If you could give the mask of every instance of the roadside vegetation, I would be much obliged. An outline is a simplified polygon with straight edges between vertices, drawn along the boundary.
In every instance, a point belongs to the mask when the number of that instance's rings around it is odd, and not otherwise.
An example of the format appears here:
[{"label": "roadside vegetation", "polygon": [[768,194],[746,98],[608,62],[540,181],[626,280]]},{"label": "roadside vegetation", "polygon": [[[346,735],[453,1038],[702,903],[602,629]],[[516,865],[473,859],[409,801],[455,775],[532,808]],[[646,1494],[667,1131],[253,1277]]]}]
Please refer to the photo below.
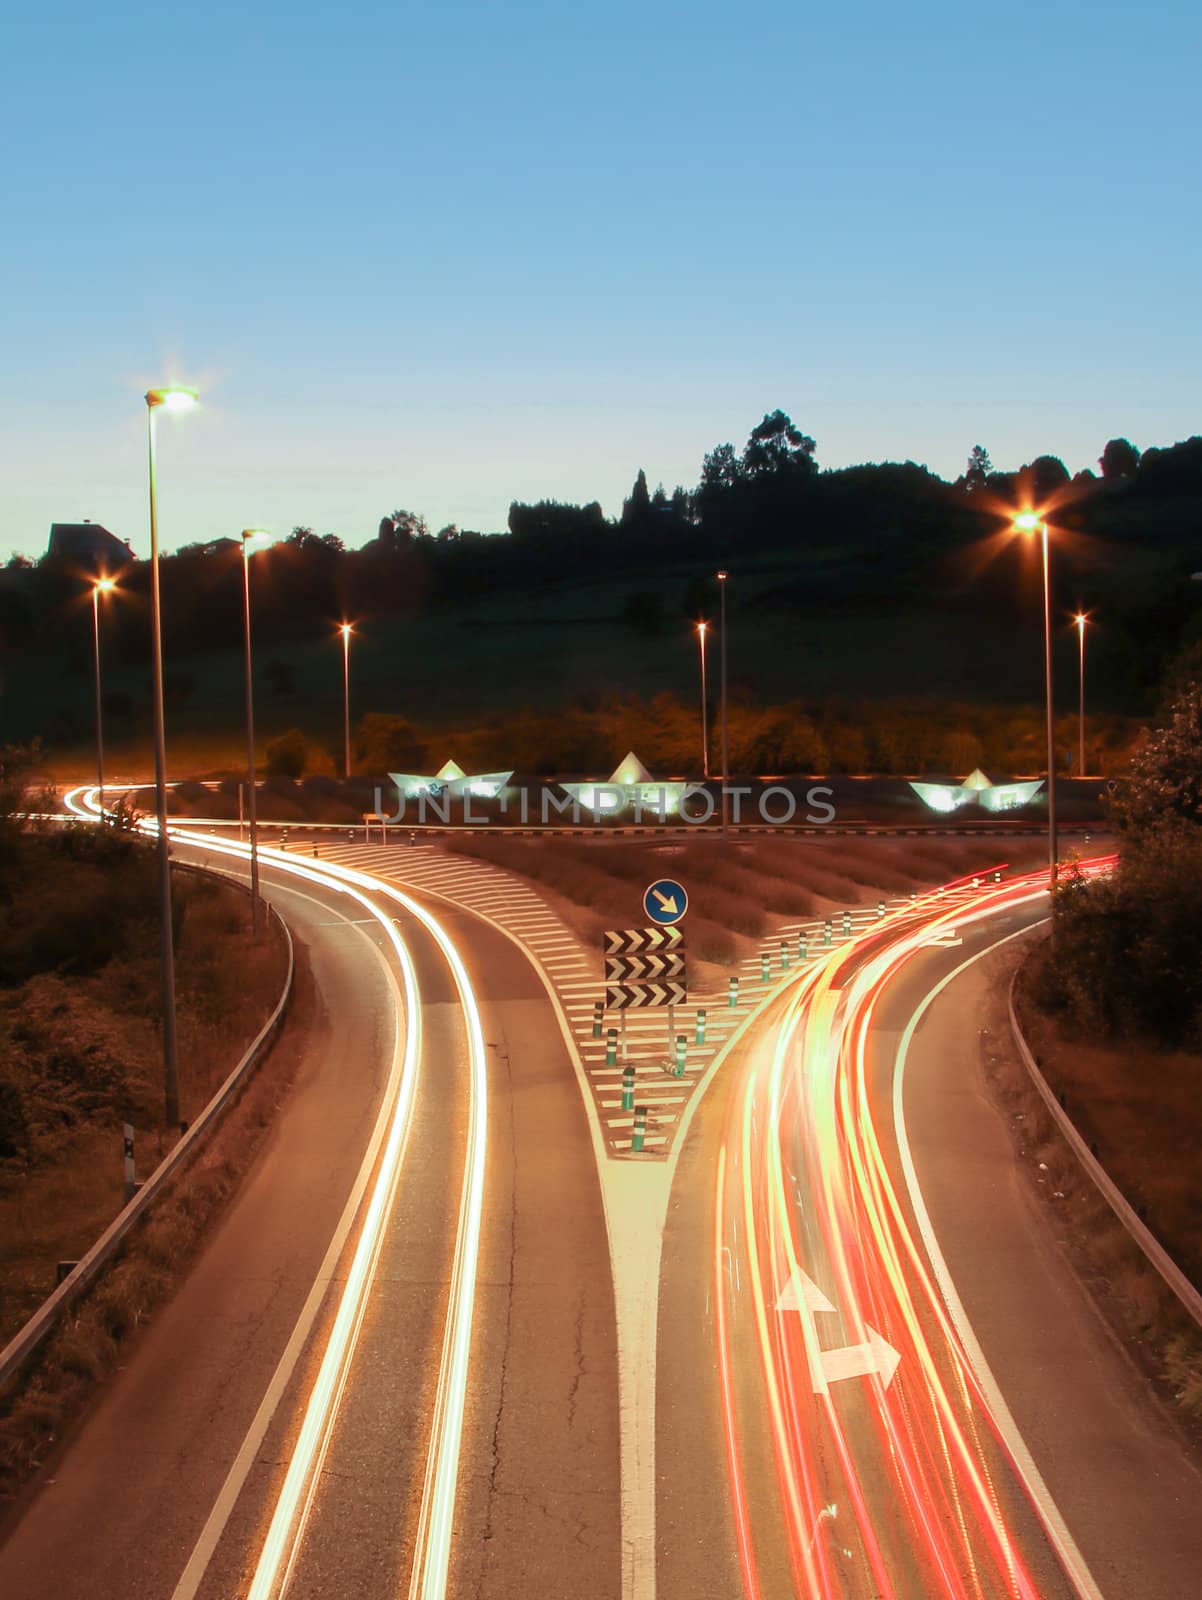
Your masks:
[{"label": "roadside vegetation", "polygon": [[[352,766],[365,785],[385,781],[388,771],[433,772],[451,755],[468,771],[514,770],[532,776],[607,775],[631,748],[657,776],[701,776],[700,713],[691,695],[664,690],[645,698],[633,693],[583,693],[549,707],[540,705],[547,683],[525,684],[517,677],[510,690],[523,698],[523,709],[501,709],[476,718],[439,717],[424,706],[421,720],[385,711],[367,713],[352,728]],[[731,692],[728,733],[731,773],[962,777],[979,765],[995,777],[1040,772],[1044,758],[1044,714],[1036,704],[1003,706],[951,701],[810,698],[757,705],[736,685]],[[342,766],[341,729],[293,704],[274,706],[268,699],[258,712],[265,726],[287,717],[280,732],[259,743],[258,775],[282,797],[300,780],[306,793],[336,795]],[[217,815],[237,814],[237,787],[245,771],[245,750],[236,734],[173,733],[172,768],[193,778],[223,780]],[[1088,722],[1087,769],[1094,777],[1120,773],[1130,758],[1139,727],[1132,717],[1097,712]],[[144,738],[122,737],[119,726],[111,728],[113,760],[126,772],[149,773],[152,753]],[[82,746],[73,760],[70,744],[50,762],[50,772],[87,770],[88,753]],[[1067,715],[1058,722],[1057,743],[1066,753],[1076,751],[1077,718]],[[717,708],[711,725],[711,754],[717,755]],[[352,821],[343,815],[311,816],[309,820]]]},{"label": "roadside vegetation", "polygon": [[[1052,936],[1031,955],[1022,972],[1018,996],[1021,1020],[1048,1080],[1107,1171],[1186,1275],[1202,1289],[1202,848],[1202,687],[1189,682],[1169,705],[1162,727],[1146,735],[1111,809],[1121,848],[1117,868],[1109,878],[1087,881],[1070,870],[1055,900]],[[1134,1334],[1157,1349],[1161,1370],[1182,1405],[1202,1418],[1202,1337],[1142,1259],[1126,1247],[1117,1223],[1103,1217],[1094,1233],[1093,1249]]]},{"label": "roadside vegetation", "polygon": [[[153,853],[130,831],[79,824],[28,826],[19,817],[30,753],[0,751],[0,1192],[0,1347],[8,1341],[56,1284],[58,1263],[80,1258],[124,1204],[123,1123],[133,1125],[138,1176],[146,1177],[179,1135],[163,1129],[156,882]],[[191,1122],[233,1067],[279,998],[287,954],[277,933],[253,939],[245,893],[203,875],[177,870],[173,877],[181,1115]],[[173,1271],[198,1219],[211,1214],[243,1156],[235,1144],[205,1158],[209,1170],[158,1209],[144,1233],[151,1243],[117,1265],[64,1332],[46,1366],[54,1392],[64,1373],[86,1378],[106,1366],[106,1349],[135,1326]],[[27,1391],[19,1390],[0,1406],[0,1490],[44,1436],[38,1417],[67,1415],[66,1402],[30,1409]],[[97,1316],[110,1333],[99,1338]]]}]

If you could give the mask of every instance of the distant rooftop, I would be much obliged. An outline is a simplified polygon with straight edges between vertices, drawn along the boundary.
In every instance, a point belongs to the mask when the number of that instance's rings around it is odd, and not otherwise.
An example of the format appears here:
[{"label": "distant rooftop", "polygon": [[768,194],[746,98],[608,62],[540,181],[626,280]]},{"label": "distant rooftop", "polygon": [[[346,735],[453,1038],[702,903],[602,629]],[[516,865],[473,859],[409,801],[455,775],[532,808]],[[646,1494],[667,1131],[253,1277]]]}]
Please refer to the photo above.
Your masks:
[{"label": "distant rooftop", "polygon": [[110,570],[126,565],[134,559],[128,544],[99,523],[86,520],[79,523],[55,523],[51,525],[47,553],[95,570]]}]

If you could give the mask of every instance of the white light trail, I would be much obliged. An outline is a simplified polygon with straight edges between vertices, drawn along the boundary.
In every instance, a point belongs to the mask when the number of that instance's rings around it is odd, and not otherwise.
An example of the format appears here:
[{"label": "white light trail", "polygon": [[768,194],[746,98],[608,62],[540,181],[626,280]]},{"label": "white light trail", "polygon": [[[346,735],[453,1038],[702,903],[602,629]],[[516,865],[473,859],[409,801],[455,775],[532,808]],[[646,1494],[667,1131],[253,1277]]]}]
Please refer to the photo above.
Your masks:
[{"label": "white light trail", "polygon": [[[260,846],[259,859],[284,872],[341,889],[360,902],[381,925],[402,962],[408,987],[412,963],[393,923],[362,891],[392,899],[426,927],[449,965],[462,1007],[468,1036],[471,1098],[467,1146],[448,1310],[409,1593],[411,1600],[442,1600],[446,1593],[467,1388],[483,1206],[487,1136],[487,1062],[478,1003],[462,957],[437,917],[400,889],[358,870],[328,862],[304,864],[286,852]],[[305,1520],[347,1376],[397,1182],[411,1118],[413,1078],[408,1078],[403,1127],[398,1108],[334,1325],[247,1600],[270,1600],[284,1592],[303,1537]],[[180,841],[238,859],[248,859],[250,847],[177,828],[170,830]],[[64,795],[64,803],[75,816],[96,815],[95,789],[84,786]],[[412,977],[411,1015],[417,1016],[416,977]],[[148,833],[157,831],[153,820],[140,824]]]}]

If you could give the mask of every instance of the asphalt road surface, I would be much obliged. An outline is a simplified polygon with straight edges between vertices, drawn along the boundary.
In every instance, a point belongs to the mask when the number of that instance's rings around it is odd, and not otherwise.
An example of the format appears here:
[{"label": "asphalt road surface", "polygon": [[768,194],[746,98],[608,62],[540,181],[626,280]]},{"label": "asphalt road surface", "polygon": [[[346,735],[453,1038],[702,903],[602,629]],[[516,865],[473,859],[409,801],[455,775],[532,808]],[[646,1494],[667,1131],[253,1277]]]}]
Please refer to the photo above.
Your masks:
[{"label": "asphalt road surface", "polygon": [[[1013,898],[974,923],[967,894],[934,945],[913,936],[920,919],[907,918],[783,993],[745,1035],[697,1115],[677,1170],[664,1245],[660,1312],[658,1561],[659,1593],[760,1596],[1106,1596],[1106,1600],[1168,1600],[1198,1593],[1202,1559],[1202,1482],[1171,1420],[1160,1414],[1062,1255],[1048,1212],[1033,1201],[1011,1151],[1009,1131],[985,1090],[978,1035],[985,1002],[983,963],[968,966],[923,1010],[927,995],[972,956],[1044,916],[1044,903]],[[909,941],[904,959],[882,954]]]},{"label": "asphalt road surface", "polygon": [[[304,1435],[365,1234],[365,1212],[386,1161],[387,1145],[364,1167],[381,1110],[396,1085],[406,1027],[396,1008],[405,977],[386,932],[340,892],[264,871],[264,888],[309,948],[320,1010],[295,1089],[265,1147],[180,1290],[147,1332],[0,1547],[0,1593],[8,1600],[191,1600],[253,1593]],[[478,1003],[488,1103],[462,1432],[449,1541],[447,1591],[481,1596],[555,1592],[567,1573],[574,1595],[618,1595],[616,1374],[606,1232],[585,1113],[547,998],[518,950],[477,923],[462,923],[451,935]],[[445,953],[419,918],[388,904],[413,963],[421,1041],[395,1186],[328,1427],[270,1584],[287,1576],[289,1595],[402,1595],[440,1531],[433,1443],[444,1433],[456,1376],[446,1344],[455,1262],[465,1228],[472,1107],[470,1021]],[[364,1186],[343,1246],[337,1249],[339,1223],[358,1185]]]}]

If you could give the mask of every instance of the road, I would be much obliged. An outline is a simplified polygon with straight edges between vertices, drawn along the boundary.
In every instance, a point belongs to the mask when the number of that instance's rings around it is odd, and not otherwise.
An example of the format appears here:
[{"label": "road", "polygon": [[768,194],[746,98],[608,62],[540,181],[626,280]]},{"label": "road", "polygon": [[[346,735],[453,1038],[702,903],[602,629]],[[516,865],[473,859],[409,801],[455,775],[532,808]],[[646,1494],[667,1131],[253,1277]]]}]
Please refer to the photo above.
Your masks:
[{"label": "road", "polygon": [[661,1476],[658,1518],[660,1592],[769,1596],[1080,1596],[1156,1600],[1193,1593],[1202,1563],[1202,1483],[1169,1419],[1160,1417],[1060,1252],[1050,1216],[1033,1204],[1014,1161],[1009,1132],[983,1090],[977,1035],[985,1001],[980,954],[1045,915],[1043,901],[1017,885],[929,907],[945,931],[901,914],[770,1001],[701,1107],[680,1157],[665,1238],[659,1337],[659,1455],[682,1466]]},{"label": "road", "polygon": [[127,1600],[276,1594],[286,1577],[289,1595],[547,1592],[569,1570],[581,1596],[618,1594],[614,1319],[604,1220],[587,1119],[546,994],[513,944],[474,921],[449,931],[418,903],[359,889],[360,900],[297,867],[263,870],[264,893],[280,906],[309,951],[320,1008],[293,1096],[260,1158],[177,1295],[150,1329],[0,1549],[0,1592],[9,1600]]},{"label": "road", "polygon": [[[1046,914],[1038,877],[954,888],[898,908],[771,987],[687,1104],[672,1151],[641,1161],[604,1151],[560,1015],[513,935],[446,902],[335,862],[264,858],[263,884],[309,948],[321,1007],[297,1090],[264,1153],[177,1297],[148,1332],[0,1551],[0,1592],[17,1600],[329,1595],[663,1597],[949,1600],[1183,1600],[1202,1565],[1202,1483],[1059,1253],[1049,1216],[1033,1206],[981,1079],[977,1033],[988,1004],[987,957]],[[211,838],[178,853],[243,873],[236,846]]]}]

